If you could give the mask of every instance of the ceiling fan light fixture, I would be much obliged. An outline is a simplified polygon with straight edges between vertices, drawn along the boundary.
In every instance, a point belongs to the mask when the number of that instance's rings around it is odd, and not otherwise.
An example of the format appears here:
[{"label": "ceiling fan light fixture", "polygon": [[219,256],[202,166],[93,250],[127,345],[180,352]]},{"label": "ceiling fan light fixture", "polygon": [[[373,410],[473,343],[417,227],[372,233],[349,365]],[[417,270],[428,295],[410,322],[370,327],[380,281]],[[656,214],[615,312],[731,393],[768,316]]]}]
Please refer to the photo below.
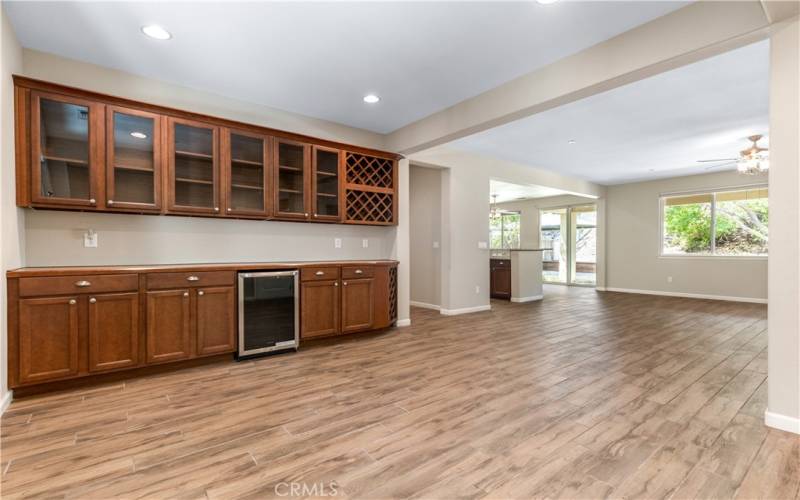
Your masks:
[{"label": "ceiling fan light fixture", "polygon": [[769,152],[767,148],[759,147],[757,143],[762,137],[761,135],[754,135],[747,138],[753,143],[751,147],[741,151],[737,163],[737,172],[748,175],[755,175],[769,171]]}]

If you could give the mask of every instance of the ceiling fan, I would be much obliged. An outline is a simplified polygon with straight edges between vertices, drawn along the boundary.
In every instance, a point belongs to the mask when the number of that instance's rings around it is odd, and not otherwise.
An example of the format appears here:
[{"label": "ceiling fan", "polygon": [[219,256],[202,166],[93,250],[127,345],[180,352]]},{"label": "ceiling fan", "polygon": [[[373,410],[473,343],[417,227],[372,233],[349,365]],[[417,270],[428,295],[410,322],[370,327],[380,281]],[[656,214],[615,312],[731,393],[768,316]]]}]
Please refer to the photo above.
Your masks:
[{"label": "ceiling fan", "polygon": [[752,142],[752,146],[739,152],[739,156],[735,158],[697,160],[698,163],[716,163],[705,168],[705,170],[709,170],[728,166],[735,163],[739,172],[743,174],[752,175],[765,172],[769,169],[769,149],[758,146],[758,141],[764,137],[759,134],[747,137]]}]

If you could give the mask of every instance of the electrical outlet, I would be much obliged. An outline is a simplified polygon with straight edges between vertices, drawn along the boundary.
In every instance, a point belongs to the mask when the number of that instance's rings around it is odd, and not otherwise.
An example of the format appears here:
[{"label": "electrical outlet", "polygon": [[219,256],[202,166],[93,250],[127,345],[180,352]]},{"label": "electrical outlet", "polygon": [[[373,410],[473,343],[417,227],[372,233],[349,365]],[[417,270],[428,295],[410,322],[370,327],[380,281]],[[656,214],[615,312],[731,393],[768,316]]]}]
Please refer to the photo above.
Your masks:
[{"label": "electrical outlet", "polygon": [[83,235],[84,245],[85,248],[94,248],[98,247],[98,236],[97,232],[92,229],[88,229]]},{"label": "electrical outlet", "polygon": [[368,248],[369,246],[369,241],[367,238],[363,238],[365,239],[362,239],[362,248]]},{"label": "electrical outlet", "polygon": [[673,277],[668,275],[667,280],[668,283],[672,283],[673,281]]},{"label": "electrical outlet", "polygon": [[334,241],[334,247],[337,248],[342,248],[342,242],[341,238],[335,238]]},{"label": "electrical outlet", "polygon": [[481,286],[477,285],[475,287],[475,293],[478,294],[480,293],[480,287]]}]

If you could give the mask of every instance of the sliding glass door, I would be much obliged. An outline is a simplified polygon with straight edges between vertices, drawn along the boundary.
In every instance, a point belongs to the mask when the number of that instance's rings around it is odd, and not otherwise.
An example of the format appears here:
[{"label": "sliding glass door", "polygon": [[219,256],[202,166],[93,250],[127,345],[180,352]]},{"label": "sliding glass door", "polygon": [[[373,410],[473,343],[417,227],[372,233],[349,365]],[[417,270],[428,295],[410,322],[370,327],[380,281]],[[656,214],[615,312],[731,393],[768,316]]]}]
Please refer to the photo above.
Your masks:
[{"label": "sliding glass door", "polygon": [[596,260],[597,214],[595,205],[587,205],[540,210],[540,246],[548,249],[543,252],[543,282],[548,283],[584,285],[594,285],[596,281]]}]

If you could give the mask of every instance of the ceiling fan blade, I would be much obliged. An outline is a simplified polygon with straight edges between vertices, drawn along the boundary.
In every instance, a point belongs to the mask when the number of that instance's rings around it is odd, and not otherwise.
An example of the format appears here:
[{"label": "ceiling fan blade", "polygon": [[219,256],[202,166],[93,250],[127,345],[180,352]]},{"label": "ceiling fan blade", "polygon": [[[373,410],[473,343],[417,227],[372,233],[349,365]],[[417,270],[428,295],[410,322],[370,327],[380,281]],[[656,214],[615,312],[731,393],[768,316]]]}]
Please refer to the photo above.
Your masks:
[{"label": "ceiling fan blade", "polygon": [[712,165],[707,167],[706,166],[704,170],[708,170],[725,167],[729,165],[732,165],[736,163],[735,159],[734,161],[728,161],[728,162],[715,165]]},{"label": "ceiling fan blade", "polygon": [[728,161],[735,161],[738,159],[736,158],[728,158],[726,159],[713,159],[697,160],[698,163],[704,163]]}]

